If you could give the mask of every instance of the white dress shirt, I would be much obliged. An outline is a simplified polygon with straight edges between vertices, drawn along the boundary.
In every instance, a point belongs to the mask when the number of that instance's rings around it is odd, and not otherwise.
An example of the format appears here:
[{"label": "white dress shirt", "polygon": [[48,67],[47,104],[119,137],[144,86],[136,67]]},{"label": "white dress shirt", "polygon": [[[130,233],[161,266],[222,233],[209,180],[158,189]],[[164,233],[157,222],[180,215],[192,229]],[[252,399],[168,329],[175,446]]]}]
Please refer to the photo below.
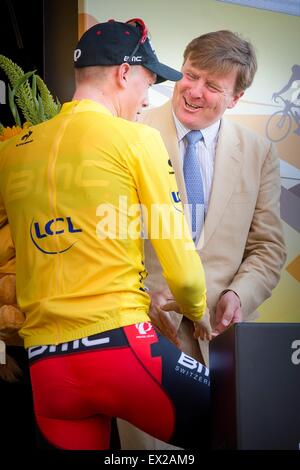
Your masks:
[{"label": "white dress shirt", "polygon": [[[202,132],[203,138],[197,145],[199,162],[202,177],[204,193],[204,204],[205,214],[207,213],[213,178],[215,154],[220,125],[220,120],[219,120],[205,129],[198,129]],[[184,138],[185,136],[191,129],[186,128],[177,118],[173,112],[174,119],[176,127],[179,146],[179,151],[183,170],[184,157],[187,144]]]}]

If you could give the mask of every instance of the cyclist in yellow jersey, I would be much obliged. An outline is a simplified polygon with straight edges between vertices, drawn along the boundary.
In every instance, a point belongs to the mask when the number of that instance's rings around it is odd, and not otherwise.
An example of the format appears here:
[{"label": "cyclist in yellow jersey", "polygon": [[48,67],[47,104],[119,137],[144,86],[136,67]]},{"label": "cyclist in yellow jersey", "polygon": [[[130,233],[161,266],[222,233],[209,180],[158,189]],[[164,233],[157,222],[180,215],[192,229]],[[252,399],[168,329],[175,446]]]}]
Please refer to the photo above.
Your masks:
[{"label": "cyclist in yellow jersey", "polygon": [[[144,284],[145,272],[142,236],[150,236],[171,291],[182,313],[195,322],[195,336],[211,339],[209,320],[204,316],[206,301],[204,272],[186,225],[174,174],[168,162],[169,158],[159,133],[144,125],[134,122],[142,107],[148,105],[148,90],[151,85],[168,79],[175,81],[181,78],[180,73],[160,63],[149,41],[144,23],[139,18],[124,23],[113,21],[98,24],[88,30],[79,41],[74,54],[76,89],[72,102],[64,104],[58,116],[30,129],[2,144],[0,164],[0,225],[8,219],[16,249],[18,302],[27,317],[20,332],[29,351],[30,367],[36,418],[43,435],[52,446],[68,449],[104,449],[108,447],[111,416],[122,417],[159,438],[185,447],[208,442],[207,438],[193,435],[193,420],[208,418],[209,382],[207,368],[184,354],[156,331],[151,324],[148,314],[150,300]],[[148,410],[142,415],[138,412],[144,402]]]}]

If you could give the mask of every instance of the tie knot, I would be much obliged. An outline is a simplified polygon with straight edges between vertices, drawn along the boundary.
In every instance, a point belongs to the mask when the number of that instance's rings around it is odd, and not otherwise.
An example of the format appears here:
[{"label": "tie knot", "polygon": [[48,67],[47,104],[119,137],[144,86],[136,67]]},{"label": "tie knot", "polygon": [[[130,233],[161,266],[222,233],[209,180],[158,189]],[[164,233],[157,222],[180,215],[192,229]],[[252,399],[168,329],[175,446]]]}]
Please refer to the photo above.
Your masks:
[{"label": "tie knot", "polygon": [[188,145],[194,145],[198,142],[203,139],[203,136],[200,130],[192,130],[185,135],[187,136],[185,136],[188,143]]}]

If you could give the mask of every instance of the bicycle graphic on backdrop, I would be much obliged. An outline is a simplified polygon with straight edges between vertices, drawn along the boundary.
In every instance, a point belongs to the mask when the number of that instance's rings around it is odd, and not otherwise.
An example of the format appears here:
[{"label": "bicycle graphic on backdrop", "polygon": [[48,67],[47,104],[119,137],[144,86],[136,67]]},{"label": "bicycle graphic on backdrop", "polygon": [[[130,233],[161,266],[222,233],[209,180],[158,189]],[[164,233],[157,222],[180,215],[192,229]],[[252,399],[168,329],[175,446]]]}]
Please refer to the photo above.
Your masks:
[{"label": "bicycle graphic on backdrop", "polygon": [[[269,140],[276,142],[281,141],[287,137],[291,131],[293,121],[296,123],[297,127],[293,132],[300,137],[300,112],[296,110],[300,108],[299,100],[300,100],[299,86],[300,78],[300,64],[294,64],[291,68],[291,74],[286,84],[277,92],[273,93],[272,99],[276,104],[279,98],[283,102],[284,108],[271,115],[266,124],[266,134]],[[291,100],[285,99],[281,95],[294,89],[295,89]],[[298,94],[298,97],[294,96]]]},{"label": "bicycle graphic on backdrop", "polygon": [[297,127],[294,132],[300,137],[300,112],[296,112],[298,107],[299,111],[300,111],[300,106],[286,99],[279,95],[273,96],[274,102],[279,102],[276,100],[280,99],[283,103],[284,107],[280,110],[271,115],[267,122],[266,127],[266,135],[270,141],[277,142],[281,141],[287,137],[291,131],[293,121],[296,123]]}]

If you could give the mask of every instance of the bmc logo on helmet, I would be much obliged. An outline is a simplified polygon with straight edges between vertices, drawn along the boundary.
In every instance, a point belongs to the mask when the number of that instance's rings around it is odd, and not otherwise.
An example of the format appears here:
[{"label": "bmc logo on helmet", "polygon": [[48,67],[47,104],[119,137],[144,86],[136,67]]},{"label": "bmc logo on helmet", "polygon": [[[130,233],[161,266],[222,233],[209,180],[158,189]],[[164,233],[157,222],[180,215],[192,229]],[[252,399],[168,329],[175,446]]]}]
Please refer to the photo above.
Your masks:
[{"label": "bmc logo on helmet", "polygon": [[74,62],[76,62],[80,57],[82,53],[80,49],[76,49],[74,52]]},{"label": "bmc logo on helmet", "polygon": [[[76,242],[72,243],[66,247],[62,249],[57,250],[57,237],[55,242],[55,236],[59,236],[63,234],[74,234],[83,231],[79,228],[75,228],[73,223],[71,217],[61,218],[63,217],[59,217],[54,219],[51,219],[45,223],[35,222],[32,220],[30,228],[30,236],[33,243],[40,251],[46,254],[57,254],[65,252],[69,250]],[[56,250],[47,248],[44,244],[49,241],[53,243],[54,247],[56,245]],[[49,243],[47,243],[48,247]]]},{"label": "bmc logo on helmet", "polygon": [[142,56],[132,56],[132,57],[127,55],[125,56],[124,57],[124,62],[126,62],[130,59],[133,62],[141,62],[142,60]]}]

